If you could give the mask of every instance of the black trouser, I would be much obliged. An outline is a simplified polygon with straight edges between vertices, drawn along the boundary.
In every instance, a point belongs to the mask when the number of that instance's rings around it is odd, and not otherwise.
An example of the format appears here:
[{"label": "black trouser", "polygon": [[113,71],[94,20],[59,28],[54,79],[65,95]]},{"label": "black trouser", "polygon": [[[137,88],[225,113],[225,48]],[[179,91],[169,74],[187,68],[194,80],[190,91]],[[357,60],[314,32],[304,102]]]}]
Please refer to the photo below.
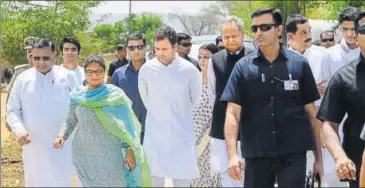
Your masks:
[{"label": "black trouser", "polygon": [[245,158],[245,166],[244,183],[244,187],[253,187],[268,188],[273,187],[277,179],[278,187],[287,187],[293,188],[304,187],[305,183],[306,173],[306,153],[300,153],[298,154],[293,154],[275,157]]}]

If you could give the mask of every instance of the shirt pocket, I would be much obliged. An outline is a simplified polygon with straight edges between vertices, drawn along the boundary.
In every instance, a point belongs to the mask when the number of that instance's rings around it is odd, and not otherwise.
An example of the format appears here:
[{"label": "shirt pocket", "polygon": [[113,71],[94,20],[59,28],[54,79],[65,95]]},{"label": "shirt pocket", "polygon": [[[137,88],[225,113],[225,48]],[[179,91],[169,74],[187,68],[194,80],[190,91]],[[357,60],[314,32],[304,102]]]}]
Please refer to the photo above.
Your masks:
[{"label": "shirt pocket", "polygon": [[262,82],[261,77],[257,76],[252,76],[254,77],[245,78],[247,79],[248,87],[248,92],[250,99],[256,99],[256,100],[261,98],[264,97],[264,93],[263,93],[265,90],[264,86]]}]

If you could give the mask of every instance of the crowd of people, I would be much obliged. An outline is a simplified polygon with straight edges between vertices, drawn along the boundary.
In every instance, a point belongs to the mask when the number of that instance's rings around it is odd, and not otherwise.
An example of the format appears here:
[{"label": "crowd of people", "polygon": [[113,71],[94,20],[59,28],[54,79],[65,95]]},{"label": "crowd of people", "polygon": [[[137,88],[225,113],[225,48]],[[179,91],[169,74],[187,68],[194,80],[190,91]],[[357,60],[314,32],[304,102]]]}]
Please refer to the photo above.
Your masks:
[{"label": "crowd of people", "polygon": [[[320,36],[320,46],[312,45],[311,26],[307,18],[299,14],[289,15],[285,24],[280,12],[274,8],[259,8],[251,14],[251,29],[258,49],[252,49],[244,45],[243,22],[235,16],[227,16],[220,25],[221,34],[214,43],[205,44],[200,47],[197,61],[189,55],[192,44],[190,35],[179,33],[167,25],[155,30],[153,45],[154,49],[146,59],[146,40],[141,33],[132,33],[127,37],[125,45],[117,45],[118,58],[110,64],[108,70],[102,55],[91,55],[81,66],[78,62],[81,49],[80,41],[72,37],[64,37],[59,46],[63,60],[61,65],[55,65],[56,46],[50,39],[31,37],[25,39],[25,49],[29,63],[17,67],[8,87],[7,120],[10,129],[16,134],[18,143],[22,146],[25,181],[25,187],[72,187],[72,174],[77,173],[77,186],[82,187],[165,187],[165,179],[171,179],[174,187],[282,187],[305,187],[308,170],[325,187],[354,187],[365,186],[365,169],[362,165],[365,142],[365,117],[362,110],[365,110],[365,12],[353,7],[347,7],[340,12],[338,18],[342,38],[337,44],[332,31],[323,31]],[[280,41],[285,26],[289,46],[284,46]]]}]

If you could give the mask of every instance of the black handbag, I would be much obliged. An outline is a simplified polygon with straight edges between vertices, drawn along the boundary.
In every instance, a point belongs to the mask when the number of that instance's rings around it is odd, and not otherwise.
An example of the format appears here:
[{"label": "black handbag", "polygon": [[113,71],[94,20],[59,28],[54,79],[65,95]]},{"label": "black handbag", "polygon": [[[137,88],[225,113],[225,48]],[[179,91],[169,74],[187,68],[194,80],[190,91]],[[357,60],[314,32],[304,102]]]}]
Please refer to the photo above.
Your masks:
[{"label": "black handbag", "polygon": [[314,188],[315,181],[317,181],[317,187],[320,188],[321,188],[321,179],[319,174],[318,173],[314,173],[310,170],[307,176],[306,175],[305,188]]}]

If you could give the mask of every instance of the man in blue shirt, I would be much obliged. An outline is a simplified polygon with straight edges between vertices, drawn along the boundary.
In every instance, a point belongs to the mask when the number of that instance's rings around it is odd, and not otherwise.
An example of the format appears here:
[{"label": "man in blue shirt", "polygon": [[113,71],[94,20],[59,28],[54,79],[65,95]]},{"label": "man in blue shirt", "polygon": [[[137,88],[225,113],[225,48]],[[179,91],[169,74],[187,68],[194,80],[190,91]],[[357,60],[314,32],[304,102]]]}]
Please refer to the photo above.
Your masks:
[{"label": "man in blue shirt", "polygon": [[144,134],[145,126],[145,119],[147,111],[143,103],[138,90],[138,78],[139,70],[145,62],[146,44],[146,40],[142,34],[138,33],[134,33],[129,35],[127,39],[127,44],[126,49],[128,55],[131,59],[130,63],[123,66],[117,69],[112,76],[111,84],[115,85],[123,89],[127,96],[131,99],[132,103],[132,107],[136,115],[142,126],[141,137],[141,143],[143,143]]}]

